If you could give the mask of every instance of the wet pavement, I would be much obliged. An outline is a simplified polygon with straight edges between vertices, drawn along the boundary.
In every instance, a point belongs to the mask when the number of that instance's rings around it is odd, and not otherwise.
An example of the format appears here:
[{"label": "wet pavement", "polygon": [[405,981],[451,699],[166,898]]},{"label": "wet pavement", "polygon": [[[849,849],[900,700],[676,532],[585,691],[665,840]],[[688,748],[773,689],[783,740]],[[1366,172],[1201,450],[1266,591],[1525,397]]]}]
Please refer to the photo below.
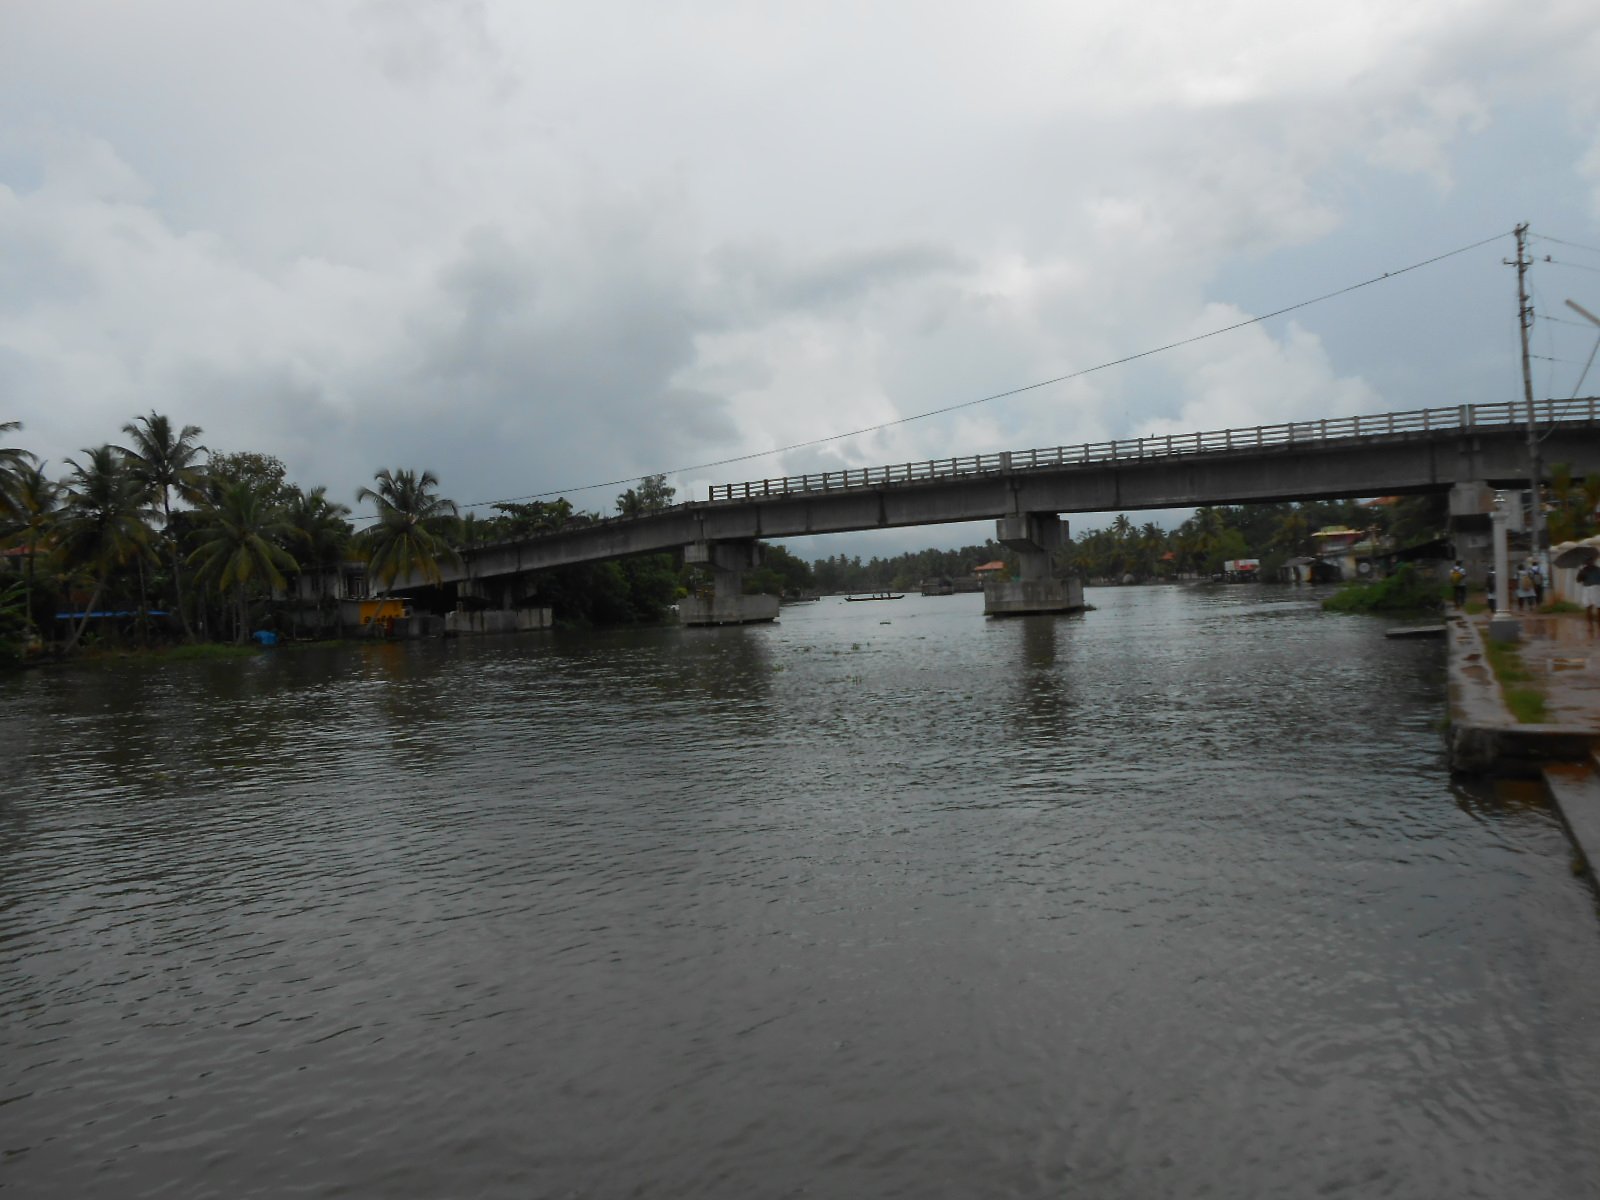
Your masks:
[{"label": "wet pavement", "polygon": [[1525,686],[1537,689],[1545,698],[1545,721],[1520,724],[1509,710],[1485,654],[1489,614],[1449,613],[1445,627],[1449,647],[1450,747],[1452,769],[1469,774],[1538,777],[1578,853],[1575,866],[1600,890],[1600,681],[1600,628],[1580,613],[1522,613],[1518,655],[1531,679]]},{"label": "wet pavement", "polygon": [[[1544,725],[1591,733],[1600,738],[1600,626],[1590,624],[1582,613],[1525,613],[1517,615],[1522,624],[1522,636],[1518,644],[1521,661],[1533,676],[1532,685],[1545,694],[1547,715]],[[1489,617],[1486,612],[1459,618],[1471,625],[1473,632],[1480,641],[1485,635]],[[1490,688],[1498,721],[1516,724],[1499,699],[1498,688]]]}]

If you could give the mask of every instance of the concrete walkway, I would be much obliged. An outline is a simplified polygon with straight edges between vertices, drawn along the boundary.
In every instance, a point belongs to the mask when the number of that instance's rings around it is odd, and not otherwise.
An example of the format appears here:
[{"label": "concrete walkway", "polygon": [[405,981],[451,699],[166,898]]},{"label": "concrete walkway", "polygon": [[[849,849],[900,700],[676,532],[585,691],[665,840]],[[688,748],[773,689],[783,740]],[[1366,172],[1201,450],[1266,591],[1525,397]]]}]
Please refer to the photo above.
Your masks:
[{"label": "concrete walkway", "polygon": [[1600,630],[1591,630],[1582,614],[1521,614],[1523,636],[1517,645],[1522,663],[1546,701],[1546,720],[1538,724],[1520,724],[1508,710],[1484,652],[1488,619],[1486,612],[1470,616],[1455,611],[1448,615],[1451,768],[1471,774],[1541,776],[1554,806],[1584,860],[1585,874],[1600,888],[1600,764]]}]

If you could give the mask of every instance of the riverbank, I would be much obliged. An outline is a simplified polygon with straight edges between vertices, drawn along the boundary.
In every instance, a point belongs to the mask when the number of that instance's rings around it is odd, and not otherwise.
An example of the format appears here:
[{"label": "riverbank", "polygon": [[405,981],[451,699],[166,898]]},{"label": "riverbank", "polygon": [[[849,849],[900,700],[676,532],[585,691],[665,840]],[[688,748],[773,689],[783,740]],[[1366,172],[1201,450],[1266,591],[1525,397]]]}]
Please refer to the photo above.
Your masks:
[{"label": "riverbank", "polygon": [[243,644],[210,642],[180,643],[146,646],[101,646],[81,647],[67,655],[40,653],[5,668],[20,671],[135,663],[177,663],[255,658],[265,654],[284,653],[313,648],[321,649],[372,644],[379,639],[332,639],[280,642],[269,648],[251,642]]},{"label": "riverbank", "polygon": [[[1522,636],[1514,646],[1516,679],[1507,679],[1504,665],[1498,674],[1491,660],[1487,613],[1454,612],[1446,619],[1449,661],[1450,759],[1452,769],[1463,774],[1539,778],[1579,854],[1578,868],[1600,889],[1600,757],[1600,635],[1591,630],[1582,613],[1541,613],[1521,616]],[[1529,699],[1541,720],[1519,721],[1515,712]]]}]

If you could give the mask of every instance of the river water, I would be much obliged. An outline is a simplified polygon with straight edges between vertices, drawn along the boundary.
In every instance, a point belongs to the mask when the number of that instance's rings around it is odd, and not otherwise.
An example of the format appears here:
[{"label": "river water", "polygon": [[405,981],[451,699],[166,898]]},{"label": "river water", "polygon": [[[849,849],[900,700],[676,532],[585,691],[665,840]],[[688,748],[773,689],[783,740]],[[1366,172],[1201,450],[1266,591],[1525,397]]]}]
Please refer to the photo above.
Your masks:
[{"label": "river water", "polygon": [[1304,589],[1201,587],[1101,589],[1085,618],[984,621],[979,596],[794,606],[771,628],[567,634],[277,652],[248,661],[71,668],[0,679],[0,1190],[20,1196],[781,1197],[1543,1196],[1592,1194],[1600,1173],[1600,920],[1554,817],[1529,796],[1453,789],[1442,758],[1443,662],[1438,643],[1385,641],[1375,621],[1322,614]]}]

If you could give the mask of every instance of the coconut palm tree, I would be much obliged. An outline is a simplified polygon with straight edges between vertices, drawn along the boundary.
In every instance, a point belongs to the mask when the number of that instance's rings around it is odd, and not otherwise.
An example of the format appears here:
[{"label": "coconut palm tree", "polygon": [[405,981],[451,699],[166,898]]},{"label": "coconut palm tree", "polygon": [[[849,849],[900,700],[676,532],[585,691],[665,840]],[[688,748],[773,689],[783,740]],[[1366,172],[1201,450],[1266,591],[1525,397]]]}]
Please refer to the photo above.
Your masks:
[{"label": "coconut palm tree", "polygon": [[207,451],[194,440],[203,432],[198,426],[186,425],[175,434],[169,417],[153,412],[123,426],[123,430],[132,443],[131,447],[118,447],[127,459],[131,473],[148,491],[152,500],[159,496],[163,520],[163,537],[167,544],[177,607],[186,638],[193,637],[184,601],[181,567],[171,519],[171,500],[173,491],[189,503],[199,503],[202,498],[203,477],[197,460]]},{"label": "coconut palm tree", "polygon": [[1292,507],[1281,516],[1272,534],[1271,545],[1287,557],[1293,557],[1303,554],[1307,548],[1311,532],[1309,521],[1304,510],[1299,507]]},{"label": "coconut palm tree", "polygon": [[1148,578],[1154,578],[1162,574],[1163,556],[1167,549],[1167,534],[1156,522],[1147,522],[1138,530],[1138,550],[1141,573]]},{"label": "coconut palm tree", "polygon": [[297,561],[281,544],[293,535],[292,527],[259,490],[246,483],[221,483],[213,500],[204,508],[198,546],[187,560],[197,568],[197,576],[215,588],[225,599],[231,593],[237,608],[236,643],[244,643],[249,623],[249,585],[257,582],[280,588],[286,586],[285,573],[299,570]]},{"label": "coconut palm tree", "polygon": [[303,566],[322,568],[336,566],[341,562],[352,533],[348,519],[352,510],[346,505],[328,500],[324,485],[305,491],[296,486],[290,489],[289,499],[284,511],[284,518],[290,528],[291,543],[299,551],[297,557]]},{"label": "coconut palm tree", "polygon": [[14,530],[26,553],[26,562],[24,583],[28,627],[32,628],[33,595],[36,589],[37,563],[58,519],[61,493],[60,486],[46,476],[43,463],[30,463],[15,472],[12,480],[11,495],[15,505]]},{"label": "coconut palm tree", "polygon": [[356,495],[357,502],[371,500],[378,511],[378,524],[365,533],[370,571],[380,590],[386,592],[400,576],[419,576],[425,582],[436,584],[441,581],[440,562],[456,562],[459,558],[444,536],[457,514],[457,504],[434,493],[439,481],[430,471],[394,470],[384,469],[375,474],[376,488],[361,487]]},{"label": "coconut palm tree", "polygon": [[[14,491],[17,475],[34,461],[34,455],[19,447],[0,446],[0,521],[9,521],[18,514]],[[21,429],[21,421],[0,421],[0,437],[5,437]]]},{"label": "coconut palm tree", "polygon": [[1209,572],[1217,569],[1223,557],[1221,553],[1227,528],[1222,512],[1214,506],[1200,506],[1185,524],[1189,529],[1197,569],[1203,572]]},{"label": "coconut palm tree", "polygon": [[147,523],[146,489],[130,472],[121,453],[111,445],[85,450],[85,463],[67,459],[71,472],[67,480],[64,514],[58,526],[58,546],[67,567],[85,569],[94,581],[91,597],[81,619],[65,646],[70,651],[81,637],[113,571],[148,554],[152,535]]},{"label": "coconut palm tree", "polygon": [[[284,516],[290,529],[289,544],[304,570],[325,573],[339,568],[352,537],[352,529],[348,519],[351,511],[348,506],[327,500],[325,487],[319,485],[307,492],[296,486],[291,488]],[[332,602],[325,589],[319,588],[318,601]]]}]

